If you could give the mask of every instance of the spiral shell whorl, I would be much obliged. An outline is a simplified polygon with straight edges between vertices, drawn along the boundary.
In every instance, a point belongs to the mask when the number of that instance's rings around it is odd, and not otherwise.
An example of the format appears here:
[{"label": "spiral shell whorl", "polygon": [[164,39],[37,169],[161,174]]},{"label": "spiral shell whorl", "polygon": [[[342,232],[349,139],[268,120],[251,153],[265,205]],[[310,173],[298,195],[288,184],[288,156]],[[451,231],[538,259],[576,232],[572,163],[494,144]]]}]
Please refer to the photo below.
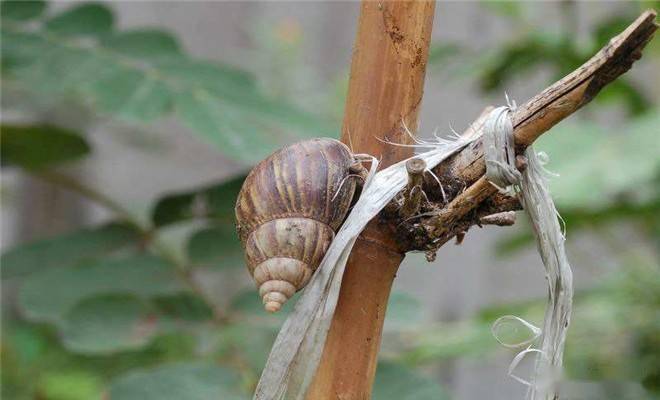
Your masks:
[{"label": "spiral shell whorl", "polygon": [[[248,267],[256,282],[267,309],[269,302],[277,302],[281,304],[287,300],[298,290],[302,289],[320,263],[334,235],[333,231],[329,226],[317,221],[306,218],[284,218],[274,220],[263,224],[250,234],[245,248]],[[280,293],[281,296],[274,297],[273,293]],[[282,283],[289,283],[287,287]],[[292,292],[289,287],[294,287]],[[273,282],[279,282],[276,286]]]},{"label": "spiral shell whorl", "polygon": [[278,151],[258,164],[246,178],[237,201],[236,213],[239,236],[244,245],[248,268],[256,282],[266,309],[272,312],[279,310],[282,304],[307,283],[318,266],[349,208],[355,188],[355,180],[347,178],[354,159],[348,148],[343,144],[333,139],[314,139],[293,144]]},{"label": "spiral shell whorl", "polygon": [[278,311],[285,302],[298,290],[304,286],[311,276],[311,268],[306,264],[298,260],[287,258],[272,258],[267,260],[256,268],[254,277],[259,289],[259,293],[262,298],[266,310],[271,312]]},{"label": "spiral shell whorl", "polygon": [[293,144],[281,149],[259,163],[248,175],[239,194],[236,207],[239,235],[244,243],[249,234],[260,225],[274,219],[292,217],[310,218],[327,224],[335,231],[340,227],[350,205],[355,188],[355,180],[346,178],[349,174],[349,170],[354,161],[349,149],[339,141],[332,139],[314,139]]}]

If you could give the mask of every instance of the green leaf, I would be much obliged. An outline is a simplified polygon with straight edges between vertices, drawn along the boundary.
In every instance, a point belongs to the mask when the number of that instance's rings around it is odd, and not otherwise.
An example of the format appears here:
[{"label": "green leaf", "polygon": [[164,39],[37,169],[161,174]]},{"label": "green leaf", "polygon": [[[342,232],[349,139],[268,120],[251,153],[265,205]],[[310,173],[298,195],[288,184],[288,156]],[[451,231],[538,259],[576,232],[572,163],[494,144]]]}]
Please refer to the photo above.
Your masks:
[{"label": "green leaf", "polygon": [[429,50],[428,61],[429,64],[439,64],[441,65],[449,61],[457,56],[460,52],[460,48],[458,45],[451,43],[445,43],[441,44],[433,44]]},{"label": "green leaf", "polygon": [[228,368],[206,363],[180,363],[166,365],[151,369],[130,372],[116,379],[110,384],[108,400],[201,400],[218,399],[227,400],[248,399],[247,395],[241,393],[239,388],[240,378],[238,373]]},{"label": "green leaf", "polygon": [[492,12],[511,19],[516,20],[520,20],[524,15],[524,4],[520,2],[514,1],[491,1],[487,0],[485,1],[480,1],[479,5],[487,9]]},{"label": "green leaf", "polygon": [[81,42],[14,24],[4,24],[2,28],[2,46],[3,76],[17,86],[40,95],[50,95],[54,102],[62,96],[85,103],[101,113],[134,122],[148,122],[173,110],[179,118],[198,134],[235,160],[251,164],[261,159],[283,145],[304,138],[336,135],[337,127],[313,114],[302,110],[280,99],[269,99],[257,88],[254,78],[233,68],[189,59],[181,50],[177,42],[169,33],[155,30],[137,30],[105,35],[101,40]]},{"label": "green leaf", "polygon": [[187,247],[188,258],[191,263],[200,266],[208,266],[220,268],[231,268],[244,267],[245,265],[243,250],[237,235],[235,226],[232,224],[222,224],[214,227],[201,230],[195,233],[188,242]]},{"label": "green leaf", "polygon": [[211,92],[219,97],[230,96],[235,96],[240,93],[254,93],[258,90],[254,76],[244,71],[225,65],[204,61],[194,60],[182,57],[175,58],[158,59],[154,64],[155,69],[170,77],[185,86],[196,87]]},{"label": "green leaf", "polygon": [[380,362],[377,368],[372,398],[375,400],[436,400],[449,399],[449,397],[439,384],[427,377],[405,366],[389,362]]},{"label": "green leaf", "polygon": [[[572,232],[581,229],[593,229],[602,225],[624,220],[635,221],[642,223],[653,224],[660,215],[660,194],[653,199],[640,203],[629,202],[624,199],[620,199],[617,203],[594,210],[587,208],[565,208],[560,210],[561,217],[568,229]],[[528,225],[522,225],[518,231],[499,239],[496,243],[495,252],[501,256],[508,256],[526,248],[535,240],[534,236]]]},{"label": "green leaf", "polygon": [[594,100],[604,105],[612,103],[621,102],[627,106],[629,115],[634,116],[640,116],[647,113],[652,112],[653,104],[640,89],[623,77],[619,77],[618,79],[605,86]]},{"label": "green leaf", "polygon": [[89,354],[105,354],[139,348],[147,345],[159,329],[159,318],[147,304],[133,296],[113,294],[87,298],[78,303],[64,315],[60,328],[62,342],[66,348],[73,352]]},{"label": "green leaf", "polygon": [[208,304],[203,301],[200,297],[188,292],[183,292],[170,295],[156,297],[152,300],[159,313],[171,319],[186,321],[204,321],[213,318],[213,313]]},{"label": "green leaf", "polygon": [[0,14],[3,20],[4,19],[16,21],[27,21],[41,16],[45,10],[47,5],[45,1],[29,0],[17,0],[15,1],[2,1],[0,4]]},{"label": "green leaf", "polygon": [[143,298],[179,293],[185,291],[175,271],[175,267],[159,258],[147,255],[138,255],[112,260],[96,261],[73,266],[48,270],[28,277],[19,291],[19,306],[26,318],[35,321],[43,321],[55,323],[61,322],[65,314],[77,303],[87,297],[113,293],[130,294]]},{"label": "green leaf", "polygon": [[[6,29],[6,27],[3,23],[0,27],[0,34],[3,40],[0,43],[2,51],[1,55],[2,75],[3,80],[11,76],[23,67],[32,63],[33,59],[32,55],[42,47],[43,41],[29,34],[25,34],[17,32],[12,32]],[[3,1],[1,4],[6,4]]]},{"label": "green leaf", "polygon": [[111,114],[129,121],[149,121],[162,115],[170,110],[172,94],[164,82],[152,74],[125,68],[119,68],[105,74],[84,89],[93,98],[94,104],[100,111]]},{"label": "green leaf", "polygon": [[166,31],[151,29],[137,29],[139,30],[124,31],[105,38],[101,43],[102,46],[121,55],[137,59],[144,59],[148,60],[166,57],[181,56],[182,54],[179,43],[173,35]]},{"label": "green leaf", "polygon": [[3,164],[15,165],[31,169],[39,169],[55,164],[78,159],[90,153],[90,147],[81,136],[71,131],[47,125],[24,126],[2,125],[0,129],[0,152]]},{"label": "green leaf", "polygon": [[107,7],[101,4],[93,3],[85,3],[70,8],[55,16],[45,22],[45,29],[53,33],[63,36],[97,36],[105,34],[112,30],[114,18],[112,11]]},{"label": "green leaf", "polygon": [[15,247],[2,254],[0,261],[0,268],[2,279],[28,275],[34,272],[47,270],[59,267],[69,267],[110,253],[138,242],[139,234],[135,229],[126,225],[114,223],[94,228],[82,230],[52,238],[24,244]]},{"label": "green leaf", "polygon": [[240,175],[225,182],[218,184],[198,189],[194,191],[170,195],[163,198],[158,201],[152,213],[152,220],[154,224],[159,227],[197,217],[202,217],[226,223],[234,220],[234,212],[235,202],[245,177],[244,175]]},{"label": "green leaf", "polygon": [[268,150],[276,146],[271,135],[265,136],[261,134],[266,127],[257,125],[255,120],[248,121],[243,111],[228,104],[219,98],[204,90],[196,90],[191,92],[182,92],[177,95],[175,104],[176,110],[188,127],[202,135],[206,140],[220,148],[230,149],[238,154],[246,154],[251,153],[250,159],[255,161],[261,159]]},{"label": "green leaf", "polygon": [[485,323],[474,321],[461,321],[454,323],[445,323],[439,326],[430,326],[415,335],[407,339],[407,349],[400,358],[410,365],[420,365],[450,358],[473,356],[482,356],[496,347],[497,343],[490,332],[490,325],[494,320],[494,318]]},{"label": "green leaf", "polygon": [[[253,290],[245,290],[240,292],[232,299],[230,307],[232,312],[239,313],[246,315],[262,314],[264,313],[263,304],[256,288]],[[278,315],[276,314],[265,314],[268,315]]]},{"label": "green leaf", "polygon": [[281,310],[276,313],[269,313],[265,311],[263,303],[257,288],[240,291],[231,301],[229,309],[232,315],[239,318],[242,321],[246,321],[264,327],[279,328],[293,308],[301,292],[297,293],[283,305]]},{"label": "green leaf", "polygon": [[[498,240],[495,245],[495,253],[499,256],[509,256],[526,248],[534,241],[534,237],[530,227],[527,225],[524,231],[519,228],[520,232],[508,235]],[[571,224],[571,230],[575,227]]]},{"label": "green leaf", "polygon": [[[660,119],[657,112],[651,112],[633,120],[615,131],[607,127],[585,121],[562,124],[553,129],[553,134],[541,138],[535,148],[548,152],[549,158],[548,169],[559,176],[550,178],[550,191],[568,230],[591,228],[618,220],[631,219],[642,222],[656,221],[660,204],[660,191],[656,182],[660,176],[660,160],[656,155],[657,129]],[[524,248],[535,240],[530,230],[526,228],[500,240],[495,250],[502,255],[508,255]]]},{"label": "green leaf", "polygon": [[547,152],[550,161],[546,167],[560,176],[550,180],[550,188],[560,211],[568,209],[579,210],[583,209],[600,210],[616,204],[622,200],[640,204],[658,195],[656,190],[646,191],[639,188],[654,187],[652,183],[660,171],[660,160],[657,156],[657,128],[660,123],[660,114],[654,111],[616,131],[585,121],[562,124],[554,129],[552,135],[541,138],[537,147]]},{"label": "green leaf", "polygon": [[223,356],[228,357],[239,352],[241,358],[245,360],[257,377],[262,370],[266,363],[267,358],[277,335],[277,328],[265,329],[263,325],[246,322],[237,322],[220,329],[219,335],[220,339],[218,352],[219,356]]},{"label": "green leaf", "polygon": [[541,66],[550,65],[554,70],[561,69],[563,65],[557,65],[557,63],[572,59],[578,56],[568,52],[565,46],[564,36],[544,33],[536,33],[511,42],[501,47],[481,69],[479,78],[481,89],[486,92],[500,90],[510,81],[515,78],[519,79],[523,76],[537,71]]},{"label": "green leaf", "polygon": [[[85,48],[81,47],[53,44],[53,42],[35,34],[9,30],[3,30],[2,52],[3,58],[8,60],[9,67],[2,73],[26,89],[34,92],[39,96],[50,96],[56,99],[65,96],[70,99],[82,96],[86,88],[103,77],[121,67],[108,54],[92,52]],[[90,102],[94,100],[91,94],[86,94]]]},{"label": "green leaf", "polygon": [[598,22],[597,23],[593,30],[594,44],[594,48],[592,49],[592,53],[597,52],[601,47],[606,45],[611,38],[622,32],[627,28],[631,21],[635,19],[636,15],[625,11],[623,15],[617,13],[616,15],[610,16]]},{"label": "green leaf", "polygon": [[181,92],[177,94],[175,104],[176,112],[189,127],[206,138],[208,142],[215,144],[219,148],[229,150],[227,154],[236,160],[256,163],[283,145],[299,139],[323,136],[334,136],[336,131],[327,124],[312,115],[299,110],[283,102],[276,102],[265,99],[255,93],[237,91],[219,96],[209,90],[198,88],[193,91]]},{"label": "green leaf", "polygon": [[406,293],[400,292],[393,292],[390,296],[388,303],[384,326],[385,331],[396,332],[412,329],[419,325],[423,321],[422,306],[418,300]]},{"label": "green leaf", "polygon": [[52,400],[102,400],[103,383],[99,376],[87,371],[69,370],[65,371],[53,370],[46,373],[39,378],[36,398]]}]

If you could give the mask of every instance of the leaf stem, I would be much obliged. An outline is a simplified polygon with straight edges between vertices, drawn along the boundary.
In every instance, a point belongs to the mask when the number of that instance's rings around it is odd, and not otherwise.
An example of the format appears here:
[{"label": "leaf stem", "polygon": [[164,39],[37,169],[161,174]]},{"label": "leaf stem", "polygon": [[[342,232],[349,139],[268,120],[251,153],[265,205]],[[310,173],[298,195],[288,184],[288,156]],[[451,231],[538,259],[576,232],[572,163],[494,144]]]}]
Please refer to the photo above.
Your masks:
[{"label": "leaf stem", "polygon": [[158,236],[155,228],[146,226],[130,211],[118,202],[106,195],[65,174],[55,171],[42,171],[24,170],[30,174],[44,181],[78,194],[87,199],[115,213],[137,230],[141,235],[159,255],[174,265],[180,278],[184,281],[191,291],[201,298],[212,311],[213,315],[213,321],[219,325],[227,324],[229,317],[209,297],[195,279],[190,266],[183,260],[179,259]]},{"label": "leaf stem", "polygon": [[46,182],[51,183],[68,190],[76,193],[117,214],[128,223],[143,233],[149,232],[134,214],[122,205],[106,195],[84,184],[68,175],[55,171],[35,171],[25,170],[30,174]]}]

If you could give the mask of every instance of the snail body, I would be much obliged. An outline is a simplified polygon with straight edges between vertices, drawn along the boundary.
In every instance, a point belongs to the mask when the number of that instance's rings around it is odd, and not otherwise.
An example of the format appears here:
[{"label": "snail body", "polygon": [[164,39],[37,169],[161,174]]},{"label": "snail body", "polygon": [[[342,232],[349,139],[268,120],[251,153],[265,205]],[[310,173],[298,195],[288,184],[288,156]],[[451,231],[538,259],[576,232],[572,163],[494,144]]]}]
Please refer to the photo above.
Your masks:
[{"label": "snail body", "polygon": [[346,145],[336,140],[323,138],[303,141],[284,147],[259,163],[248,175],[239,193],[235,209],[238,234],[244,247],[247,267],[255,281],[266,310],[274,313],[297,291],[304,287],[320,263],[349,209],[356,187],[356,181],[350,178],[358,163]]}]

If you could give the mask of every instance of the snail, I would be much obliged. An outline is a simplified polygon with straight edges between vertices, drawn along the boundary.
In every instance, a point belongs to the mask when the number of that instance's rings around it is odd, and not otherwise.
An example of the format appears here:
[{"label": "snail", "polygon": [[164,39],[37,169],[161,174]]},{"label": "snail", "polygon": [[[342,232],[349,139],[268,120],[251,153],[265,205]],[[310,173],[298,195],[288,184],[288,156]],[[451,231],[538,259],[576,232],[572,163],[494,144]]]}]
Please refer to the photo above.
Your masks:
[{"label": "snail", "polygon": [[364,177],[366,170],[345,144],[333,139],[321,138],[294,143],[277,151],[256,165],[246,178],[238,196],[235,210],[238,234],[244,248],[247,267],[257,285],[266,310],[275,313],[296,292],[305,286],[320,263],[350,207],[357,185],[355,177]]}]

